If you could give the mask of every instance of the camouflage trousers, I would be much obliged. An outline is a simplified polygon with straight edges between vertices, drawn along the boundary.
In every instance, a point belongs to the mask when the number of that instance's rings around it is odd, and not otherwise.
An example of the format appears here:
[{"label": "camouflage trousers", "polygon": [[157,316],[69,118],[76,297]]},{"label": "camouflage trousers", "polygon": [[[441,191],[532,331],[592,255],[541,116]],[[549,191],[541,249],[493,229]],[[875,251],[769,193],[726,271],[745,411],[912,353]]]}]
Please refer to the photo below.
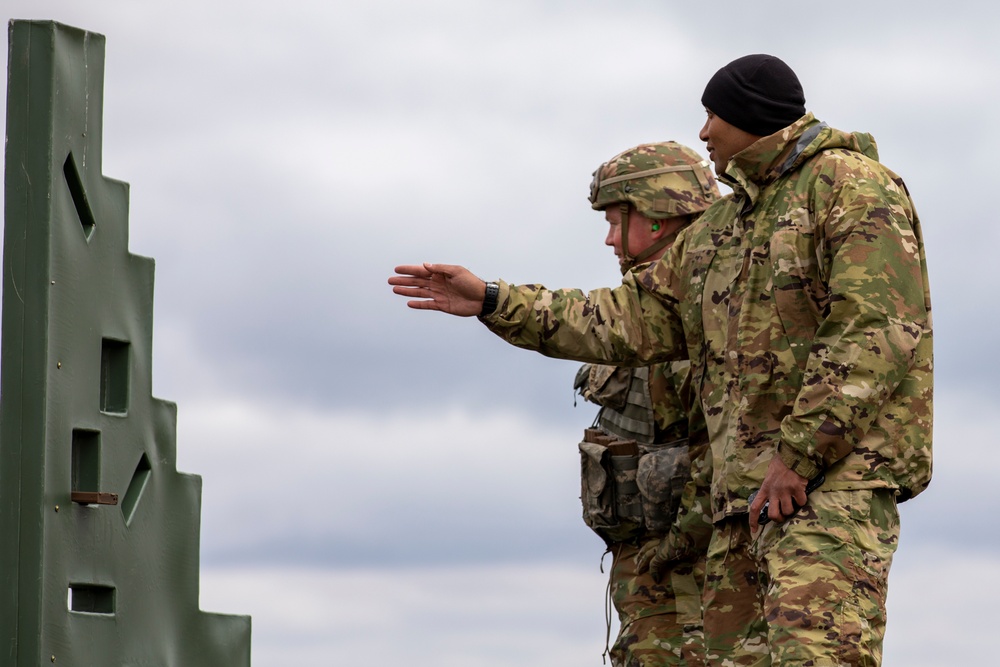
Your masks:
[{"label": "camouflage trousers", "polygon": [[709,547],[704,601],[706,654],[711,665],[766,667],[770,665],[820,667],[879,667],[886,621],[887,576],[899,537],[899,519],[893,491],[886,489],[841,490],[811,493],[808,505],[782,524],[767,523],[754,540],[751,536],[747,517],[732,517],[716,525]]},{"label": "camouflage trousers", "polygon": [[613,667],[701,667],[705,666],[701,612],[701,593],[704,580],[704,561],[676,563],[663,577],[660,583],[655,583],[648,572],[637,573],[636,557],[640,548],[631,544],[615,543],[610,548],[613,558],[610,580],[611,600],[619,616],[621,626],[618,638],[609,653]]}]

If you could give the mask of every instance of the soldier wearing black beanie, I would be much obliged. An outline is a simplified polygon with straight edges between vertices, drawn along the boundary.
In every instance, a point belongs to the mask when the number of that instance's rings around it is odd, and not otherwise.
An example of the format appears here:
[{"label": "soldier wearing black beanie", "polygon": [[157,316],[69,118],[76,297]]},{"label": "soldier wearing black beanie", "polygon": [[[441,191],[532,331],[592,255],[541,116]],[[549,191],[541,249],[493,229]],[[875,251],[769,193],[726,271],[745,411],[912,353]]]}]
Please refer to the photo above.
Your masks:
[{"label": "soldier wearing black beanie", "polygon": [[[915,206],[899,176],[880,163],[872,135],[838,130],[807,112],[797,75],[777,57],[760,54],[736,59],[714,74],[701,97],[707,112],[700,134],[718,177],[733,190],[703,211],[665,255],[644,270],[627,274],[619,287],[588,292],[499,283],[498,292],[462,266],[423,264],[398,267],[390,283],[413,307],[478,318],[492,331],[511,344],[553,357],[630,366],[689,356],[700,405],[710,426],[711,498],[684,496],[681,520],[661,536],[647,535],[631,563],[665,590],[673,590],[671,567],[698,554],[706,554],[702,603],[704,644],[713,665],[882,665],[889,569],[900,537],[898,504],[927,488],[932,472],[933,336],[925,250]],[[677,661],[661,644],[662,662]]]},{"label": "soldier wearing black beanie", "polygon": [[779,58],[764,54],[753,54],[736,59],[717,71],[707,84],[701,100],[706,108],[730,124],[753,135],[764,136],[772,134],[793,123],[805,114],[805,100],[801,85],[794,71]]}]

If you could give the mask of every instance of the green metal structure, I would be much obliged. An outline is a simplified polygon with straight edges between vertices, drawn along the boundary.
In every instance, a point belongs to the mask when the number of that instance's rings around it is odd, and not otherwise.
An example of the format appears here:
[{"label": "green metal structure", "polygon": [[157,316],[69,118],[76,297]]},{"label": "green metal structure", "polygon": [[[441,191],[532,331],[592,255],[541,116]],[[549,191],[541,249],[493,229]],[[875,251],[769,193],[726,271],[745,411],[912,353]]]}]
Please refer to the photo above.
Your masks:
[{"label": "green metal structure", "polygon": [[154,261],[128,251],[128,185],[102,175],[102,129],[105,38],[53,22],[14,21],[10,22],[5,171],[5,221],[3,259],[2,361],[0,374],[0,666],[33,667],[48,664],[82,667],[240,667],[250,665],[250,617],[204,613],[199,608],[200,477],[176,471],[176,404],[151,397],[151,368]]}]

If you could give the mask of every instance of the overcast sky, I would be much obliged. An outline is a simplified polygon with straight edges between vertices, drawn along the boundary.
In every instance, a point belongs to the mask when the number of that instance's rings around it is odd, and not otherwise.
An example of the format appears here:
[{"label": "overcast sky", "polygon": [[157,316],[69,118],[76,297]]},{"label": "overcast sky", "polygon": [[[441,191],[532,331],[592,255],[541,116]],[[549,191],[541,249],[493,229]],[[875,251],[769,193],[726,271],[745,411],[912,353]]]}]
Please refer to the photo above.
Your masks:
[{"label": "overcast sky", "polygon": [[[994,345],[1000,314],[990,305],[999,235],[991,191],[998,137],[1000,8],[982,2],[674,3],[631,0],[391,0],[341,1],[172,0],[168,2],[6,0],[7,18],[51,19],[106,35],[104,174],[130,183],[130,251],[156,259],[153,394],[178,404],[178,467],[202,475],[202,608],[253,615],[254,665],[599,666],[604,643],[602,544],[579,520],[576,441],[595,410],[572,399],[574,365],[507,347],[476,322],[409,310],[385,283],[395,265],[427,260],[464,264],[483,277],[584,289],[615,284],[620,278],[601,217],[585,200],[592,171],[609,156],[642,142],[673,139],[702,150],[700,92],[717,68],[746,53],[772,52],[790,64],[802,81],[809,110],[838,129],[872,132],[884,163],[905,178],[921,216],[929,260],[936,342],[935,478],[927,493],[902,506],[902,541],[891,576],[885,667],[995,663],[984,637],[996,625],[1000,583],[995,416],[1000,413]],[[261,502],[261,489],[281,491],[290,501]]]}]

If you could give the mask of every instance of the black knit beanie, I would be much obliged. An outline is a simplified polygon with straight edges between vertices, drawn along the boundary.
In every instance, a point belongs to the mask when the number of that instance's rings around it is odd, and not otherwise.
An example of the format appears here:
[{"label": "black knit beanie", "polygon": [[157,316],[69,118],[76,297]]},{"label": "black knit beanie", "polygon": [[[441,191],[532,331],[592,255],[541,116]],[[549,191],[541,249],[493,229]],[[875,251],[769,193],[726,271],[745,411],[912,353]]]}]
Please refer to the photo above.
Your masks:
[{"label": "black knit beanie", "polygon": [[717,71],[707,84],[701,100],[706,108],[733,126],[755,135],[766,136],[774,133],[798,120],[805,112],[805,99],[799,80],[790,67],[777,57],[763,54],[755,54],[738,58]]}]

